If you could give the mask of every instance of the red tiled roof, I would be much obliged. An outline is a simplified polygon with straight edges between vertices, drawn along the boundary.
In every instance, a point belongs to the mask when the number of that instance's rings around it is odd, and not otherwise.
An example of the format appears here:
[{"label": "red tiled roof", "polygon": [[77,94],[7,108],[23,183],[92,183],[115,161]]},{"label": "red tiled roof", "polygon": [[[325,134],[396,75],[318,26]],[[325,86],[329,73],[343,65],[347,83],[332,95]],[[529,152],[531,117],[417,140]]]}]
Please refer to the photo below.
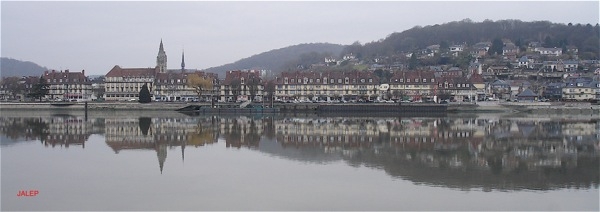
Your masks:
[{"label": "red tiled roof", "polygon": [[484,79],[483,78],[480,74],[475,73],[473,74],[472,74],[469,80],[471,83],[476,84],[482,84],[484,83]]},{"label": "red tiled roof", "polygon": [[72,84],[86,82],[88,81],[87,77],[84,75],[85,71],[79,72],[70,72],[69,70],[61,71],[58,72],[54,70],[50,71],[50,72],[46,71],[43,76],[45,80],[51,80],[50,83],[51,84],[55,83],[55,79],[56,79],[58,84],[58,80],[62,79],[61,81],[65,80],[64,81],[59,83],[63,84],[68,84],[66,83]]},{"label": "red tiled roof", "polygon": [[252,70],[248,71],[237,70],[233,71],[227,71],[226,74],[225,78],[222,83],[225,85],[229,85],[235,79],[242,79],[240,78],[249,79],[251,75],[252,76],[262,80],[260,76],[260,73],[261,72]]},{"label": "red tiled roof", "polygon": [[155,76],[158,72],[158,68],[122,68],[117,65],[116,65],[104,76],[109,77],[144,77]]}]

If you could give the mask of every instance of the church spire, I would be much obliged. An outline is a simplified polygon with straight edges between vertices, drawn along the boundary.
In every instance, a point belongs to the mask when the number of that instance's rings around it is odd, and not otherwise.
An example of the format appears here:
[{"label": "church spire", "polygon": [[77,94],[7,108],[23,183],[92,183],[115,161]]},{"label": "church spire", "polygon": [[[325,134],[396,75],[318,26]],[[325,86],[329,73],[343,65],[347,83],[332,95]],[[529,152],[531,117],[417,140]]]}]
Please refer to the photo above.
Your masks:
[{"label": "church spire", "polygon": [[166,53],[164,50],[162,39],[161,40],[157,57],[157,65],[155,65],[159,68],[159,72],[163,73],[166,71],[167,67],[167,58]]},{"label": "church spire", "polygon": [[185,71],[185,67],[184,56],[184,52],[182,49],[182,58],[181,67],[182,71]]},{"label": "church spire", "polygon": [[164,52],[163,43],[162,39],[161,39],[159,48],[159,52],[157,53],[161,54],[159,53]]}]

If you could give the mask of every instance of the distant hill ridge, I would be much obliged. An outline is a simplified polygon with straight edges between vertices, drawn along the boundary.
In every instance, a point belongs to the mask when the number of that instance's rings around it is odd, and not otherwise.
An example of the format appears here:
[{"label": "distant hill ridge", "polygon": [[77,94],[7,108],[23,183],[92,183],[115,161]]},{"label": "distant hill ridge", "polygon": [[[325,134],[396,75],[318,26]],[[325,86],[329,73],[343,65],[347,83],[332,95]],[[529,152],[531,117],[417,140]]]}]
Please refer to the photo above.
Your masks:
[{"label": "distant hill ridge", "polygon": [[[226,71],[245,69],[261,69],[272,70],[274,74],[299,67],[308,67],[312,64],[324,62],[325,57],[341,58],[345,54],[353,53],[358,59],[365,61],[379,57],[392,57],[402,53],[417,51],[431,45],[440,44],[452,45],[457,44],[465,44],[469,46],[479,42],[489,42],[495,39],[508,39],[518,45],[525,45],[530,42],[538,42],[560,48],[567,45],[578,47],[580,59],[600,59],[600,27],[597,23],[593,25],[589,24],[562,24],[543,21],[524,22],[519,20],[507,20],[475,22],[465,18],[465,20],[427,26],[416,26],[405,31],[393,33],[382,39],[364,44],[356,43],[349,45],[345,45],[326,43],[311,43],[294,45],[261,53],[227,64],[206,69],[206,71],[216,73],[223,77]],[[1,62],[0,77],[15,76],[41,75],[47,69],[31,62],[25,62],[3,57]]]},{"label": "distant hill ridge", "polygon": [[224,71],[231,70],[261,68],[272,70],[276,73],[290,69],[300,65],[305,66],[323,61],[326,56],[332,56],[339,59],[346,54],[352,53],[359,59],[367,61],[379,57],[391,57],[403,52],[417,51],[431,45],[448,44],[446,45],[461,44],[472,45],[479,42],[490,42],[497,38],[510,40],[519,45],[525,45],[530,42],[550,43],[559,48],[569,45],[577,47],[581,59],[598,59],[600,46],[599,39],[600,29],[599,25],[583,24],[566,24],[552,23],[548,21],[540,21],[526,22],[518,20],[507,20],[474,22],[469,19],[456,21],[428,26],[416,26],[405,31],[393,33],[380,40],[364,44],[356,43],[349,45],[328,44],[324,43],[295,45],[262,53],[228,64],[207,69],[207,71],[218,73],[222,76]]},{"label": "distant hill ridge", "polygon": [[224,76],[224,71],[246,69],[262,69],[271,70],[275,72],[278,72],[284,69],[288,66],[293,66],[298,65],[301,63],[306,63],[306,61],[298,61],[302,58],[308,58],[317,55],[319,56],[319,61],[315,61],[311,58],[311,62],[317,62],[322,61],[325,55],[329,56],[330,55],[335,56],[339,55],[344,48],[344,45],[325,43],[311,43],[309,44],[300,44],[286,47],[265,52],[246,58],[237,61],[233,63],[227,64],[221,66],[208,68],[206,71],[215,73],[219,73],[220,76]]},{"label": "distant hill ridge", "polygon": [[10,58],[2,57],[0,59],[0,77],[10,77],[33,76],[40,76],[45,72],[43,71],[49,70],[45,67],[42,67],[35,63],[27,61],[22,61]]},{"label": "distant hill ridge", "polygon": [[598,59],[600,45],[599,41],[600,27],[597,22],[594,26],[590,24],[562,24],[545,21],[524,22],[519,20],[507,20],[474,22],[469,19],[428,26],[416,26],[410,29],[400,32],[393,33],[381,40],[364,44],[365,45],[355,44],[346,47],[341,54],[354,53],[360,59],[370,59],[376,57],[389,56],[403,52],[410,52],[417,51],[431,45],[438,45],[445,44],[449,45],[458,44],[464,44],[470,46],[479,42],[490,42],[496,39],[508,39],[518,45],[526,45],[530,42],[538,42],[549,45],[547,47],[555,47],[562,48],[568,45],[576,46],[579,50],[580,59]]}]

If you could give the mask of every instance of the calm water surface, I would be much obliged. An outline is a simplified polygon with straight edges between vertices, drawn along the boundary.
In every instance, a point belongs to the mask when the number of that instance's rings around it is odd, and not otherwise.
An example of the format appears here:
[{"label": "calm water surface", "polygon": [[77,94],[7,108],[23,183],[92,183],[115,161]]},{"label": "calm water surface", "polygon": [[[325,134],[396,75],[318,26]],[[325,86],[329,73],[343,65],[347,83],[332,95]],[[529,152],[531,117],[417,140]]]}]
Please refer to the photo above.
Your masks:
[{"label": "calm water surface", "polygon": [[[89,113],[42,112],[26,113],[0,111],[1,169],[1,210],[8,210],[528,210],[599,210],[599,156],[600,120],[596,117],[560,117],[545,118],[520,116],[479,115],[436,117],[329,117],[310,115],[231,115],[223,116],[189,115],[177,113]],[[38,191],[36,196],[18,196],[19,191]]]}]

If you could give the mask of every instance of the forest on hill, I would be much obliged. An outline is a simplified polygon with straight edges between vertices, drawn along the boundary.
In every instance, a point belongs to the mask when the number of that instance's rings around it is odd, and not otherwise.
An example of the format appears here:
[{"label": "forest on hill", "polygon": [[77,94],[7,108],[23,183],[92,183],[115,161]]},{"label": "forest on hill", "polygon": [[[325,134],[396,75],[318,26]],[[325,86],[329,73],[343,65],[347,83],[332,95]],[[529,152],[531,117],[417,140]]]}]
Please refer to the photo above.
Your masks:
[{"label": "forest on hill", "polygon": [[363,44],[356,42],[350,45],[343,45],[322,43],[312,44],[302,44],[269,51],[259,54],[225,65],[206,69],[210,72],[219,73],[224,76],[224,71],[244,69],[264,69],[271,70],[275,73],[298,68],[305,69],[316,63],[323,63],[325,57],[341,58],[345,55],[352,53],[358,60],[371,61],[376,58],[387,57],[396,57],[405,53],[410,53],[424,49],[431,45],[440,45],[440,48],[446,48],[451,45],[464,45],[469,46],[481,42],[491,42],[495,40],[509,40],[519,47],[523,49],[531,42],[539,42],[545,47],[565,48],[570,45],[579,48],[579,59],[598,59],[600,55],[600,26],[588,24],[566,24],[552,23],[548,21],[540,21],[526,22],[518,20],[507,20],[474,22],[468,19],[427,26],[416,26],[405,31],[393,33],[380,40]]},{"label": "forest on hill", "polygon": [[364,44],[355,43],[346,47],[342,54],[354,53],[358,59],[368,60],[372,58],[390,56],[395,54],[413,52],[431,45],[438,45],[442,48],[449,45],[465,45],[470,46],[479,42],[490,42],[496,39],[508,39],[521,48],[531,42],[540,42],[546,47],[564,48],[569,45],[576,46],[579,50],[580,59],[599,59],[599,45],[600,25],[582,24],[561,24],[545,21],[525,22],[518,20],[509,20],[474,22],[466,18],[465,20],[427,26],[417,26],[399,33],[393,33],[381,40]]},{"label": "forest on hill", "polygon": [[309,44],[301,44],[277,49],[262,53],[236,61],[236,62],[220,66],[206,69],[206,71],[214,73],[219,73],[220,76],[225,76],[224,72],[229,70],[252,69],[259,69],[272,70],[276,73],[287,68],[284,67],[295,66],[301,64],[311,64],[323,61],[323,57],[331,56],[335,57],[341,53],[345,46],[336,44],[322,43],[313,43]]}]

